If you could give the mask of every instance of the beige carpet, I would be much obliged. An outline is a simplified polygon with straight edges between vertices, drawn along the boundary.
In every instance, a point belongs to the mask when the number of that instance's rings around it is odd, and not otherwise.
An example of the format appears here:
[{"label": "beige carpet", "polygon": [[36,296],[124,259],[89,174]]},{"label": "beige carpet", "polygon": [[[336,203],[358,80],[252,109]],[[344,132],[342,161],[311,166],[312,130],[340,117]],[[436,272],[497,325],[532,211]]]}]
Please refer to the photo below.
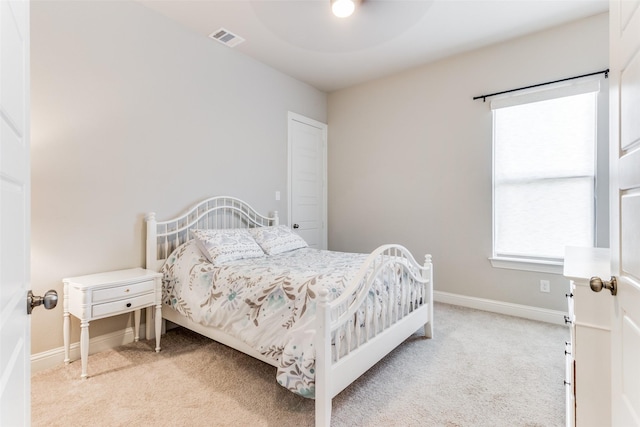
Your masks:
[{"label": "beige carpet", "polygon": [[[568,332],[564,327],[442,304],[435,304],[435,338],[429,341],[418,334],[414,335],[334,399],[332,426],[564,426],[564,345]],[[150,342],[135,343],[90,356],[88,368],[90,379],[80,380],[80,361],[36,373],[32,379],[32,426],[114,426],[137,425],[182,426],[312,426],[314,421],[314,402],[290,393],[275,383],[275,368],[179,327],[163,337],[161,354],[154,353]]]}]

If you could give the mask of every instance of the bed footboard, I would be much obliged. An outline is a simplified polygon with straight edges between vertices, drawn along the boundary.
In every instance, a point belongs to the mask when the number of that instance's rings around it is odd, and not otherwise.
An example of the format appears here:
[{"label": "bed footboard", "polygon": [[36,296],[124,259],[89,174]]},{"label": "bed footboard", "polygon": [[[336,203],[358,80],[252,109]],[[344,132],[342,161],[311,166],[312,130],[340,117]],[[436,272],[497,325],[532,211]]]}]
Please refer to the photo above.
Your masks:
[{"label": "bed footboard", "polygon": [[426,338],[433,338],[433,268],[430,255],[426,255],[424,265],[419,265],[407,249],[399,245],[383,245],[371,253],[348,288],[335,300],[329,302],[327,289],[320,292],[317,310],[316,345],[316,415],[316,426],[329,426],[331,417],[331,399],[416,331],[423,327]]}]

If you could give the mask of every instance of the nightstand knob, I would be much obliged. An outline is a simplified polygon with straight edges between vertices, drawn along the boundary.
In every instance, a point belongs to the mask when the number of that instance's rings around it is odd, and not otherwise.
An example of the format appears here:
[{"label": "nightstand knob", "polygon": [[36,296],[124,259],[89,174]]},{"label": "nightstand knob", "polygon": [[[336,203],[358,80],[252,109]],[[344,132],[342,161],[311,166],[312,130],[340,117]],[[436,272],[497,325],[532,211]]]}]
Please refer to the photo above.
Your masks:
[{"label": "nightstand knob", "polygon": [[130,302],[126,304],[127,309],[128,308],[131,307],[132,304]]}]

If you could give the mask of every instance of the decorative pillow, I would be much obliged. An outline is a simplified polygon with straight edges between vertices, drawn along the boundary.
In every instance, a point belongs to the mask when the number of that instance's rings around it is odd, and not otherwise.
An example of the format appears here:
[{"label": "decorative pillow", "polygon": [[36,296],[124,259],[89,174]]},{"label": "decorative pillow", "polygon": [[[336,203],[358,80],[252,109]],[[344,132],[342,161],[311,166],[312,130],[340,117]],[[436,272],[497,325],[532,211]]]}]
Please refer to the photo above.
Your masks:
[{"label": "decorative pillow", "polygon": [[264,252],[249,233],[247,229],[224,229],[222,230],[191,230],[192,235],[195,239],[198,247],[211,263],[215,265],[219,265],[225,262],[241,259],[260,257],[264,256]]},{"label": "decorative pillow", "polygon": [[295,233],[286,225],[280,225],[273,227],[260,227],[248,229],[249,231],[256,241],[266,254],[270,255],[274,255],[289,251],[296,249],[307,247],[308,245],[304,239]]}]

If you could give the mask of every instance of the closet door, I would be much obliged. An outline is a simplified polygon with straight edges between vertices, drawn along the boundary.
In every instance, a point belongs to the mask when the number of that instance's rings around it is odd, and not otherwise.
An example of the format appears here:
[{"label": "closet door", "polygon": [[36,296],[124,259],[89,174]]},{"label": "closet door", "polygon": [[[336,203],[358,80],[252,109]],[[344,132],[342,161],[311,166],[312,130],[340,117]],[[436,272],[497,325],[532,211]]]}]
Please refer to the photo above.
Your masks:
[{"label": "closet door", "polygon": [[327,216],[326,169],[327,125],[294,113],[289,113],[289,222],[296,232],[313,248],[327,249]]}]

